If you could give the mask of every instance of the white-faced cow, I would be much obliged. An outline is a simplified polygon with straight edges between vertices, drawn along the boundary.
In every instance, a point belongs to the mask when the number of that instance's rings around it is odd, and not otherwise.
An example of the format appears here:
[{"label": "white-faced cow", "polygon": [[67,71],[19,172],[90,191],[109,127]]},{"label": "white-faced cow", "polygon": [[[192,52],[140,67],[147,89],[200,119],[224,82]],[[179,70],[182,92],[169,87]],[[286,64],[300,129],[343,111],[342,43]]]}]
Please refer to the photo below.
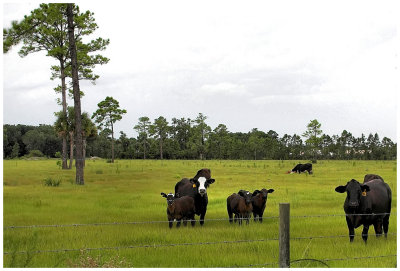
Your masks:
[{"label": "white-faced cow", "polygon": [[262,222],[264,210],[265,210],[267,201],[268,194],[274,192],[274,189],[266,189],[264,188],[260,190],[255,190],[252,195],[253,214],[254,220],[255,221],[259,220],[258,221]]},{"label": "white-faced cow", "polygon": [[299,174],[306,171],[310,174],[312,174],[312,165],[311,163],[308,163],[304,164],[298,164],[290,171],[288,172],[291,173],[299,173]]},{"label": "white-faced cow", "polygon": [[347,193],[344,205],[344,210],[346,214],[346,220],[349,232],[350,243],[354,238],[354,229],[363,224],[362,238],[367,243],[369,226],[373,224],[377,238],[382,235],[382,227],[386,238],[387,236],[391,207],[392,195],[391,190],[387,183],[384,182],[382,178],[378,179],[370,179],[366,176],[369,180],[361,184],[357,181],[353,179],[349,181],[346,185],[336,187],[334,191],[341,193]]},{"label": "white-faced cow", "polygon": [[204,225],[204,220],[207,209],[208,201],[207,189],[209,185],[215,182],[215,179],[211,179],[211,173],[210,169],[202,169],[197,172],[196,176],[191,179],[185,178],[178,182],[175,187],[175,196],[178,197],[189,196],[193,198],[195,202],[195,206],[196,214],[200,216],[200,225]]}]

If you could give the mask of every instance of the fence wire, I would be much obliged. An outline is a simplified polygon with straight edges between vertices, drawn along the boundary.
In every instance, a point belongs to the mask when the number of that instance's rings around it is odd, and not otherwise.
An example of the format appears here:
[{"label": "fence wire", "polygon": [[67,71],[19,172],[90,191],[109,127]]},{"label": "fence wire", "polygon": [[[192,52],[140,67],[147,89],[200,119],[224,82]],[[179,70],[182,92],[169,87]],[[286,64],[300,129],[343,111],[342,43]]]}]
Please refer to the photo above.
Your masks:
[{"label": "fence wire", "polygon": [[[74,227],[97,226],[127,225],[148,224],[166,223],[170,223],[166,220],[161,221],[143,221],[121,222],[109,222],[87,223],[63,224],[41,225],[24,225],[4,226],[3,228],[4,230],[11,229],[37,228],[51,228]],[[334,214],[312,215],[300,215],[290,216],[290,218],[313,218],[334,217],[357,216],[385,215],[389,214],[393,216],[397,214],[385,213],[374,213],[370,214]],[[203,221],[229,221],[229,218],[216,218],[214,219],[206,219]],[[270,216],[268,217],[263,217],[263,219],[278,219],[280,216]],[[247,220],[244,218],[239,218],[236,220]],[[192,221],[187,219],[186,222]],[[186,220],[181,220],[183,222]]]},{"label": "fence wire", "polygon": [[[265,239],[243,240],[231,240],[208,242],[186,243],[164,244],[150,244],[127,246],[113,247],[91,248],[69,249],[44,250],[28,251],[3,252],[4,255],[29,254],[52,253],[68,252],[87,251],[112,250],[130,249],[143,248],[153,248],[172,247],[185,246],[208,245],[229,244],[248,243],[261,242],[274,241],[278,241],[280,238],[269,238]],[[334,236],[317,236],[299,237],[295,237],[289,239],[291,240],[314,239],[342,238],[347,237],[350,235],[338,235]],[[397,233],[388,233],[388,235],[397,235]],[[376,234],[368,234],[368,236],[373,236]]]},{"label": "fence wire", "polygon": [[150,244],[142,245],[128,246],[114,247],[92,248],[70,249],[46,250],[27,251],[9,252],[4,252],[3,255],[18,254],[27,254],[52,253],[82,251],[108,250],[134,249],[137,248],[156,248],[169,247],[182,246],[205,245],[227,244],[244,243],[260,242],[271,241],[278,241],[278,238],[271,238],[269,239],[265,239],[245,240],[223,241],[207,242],[187,243],[165,244]]}]

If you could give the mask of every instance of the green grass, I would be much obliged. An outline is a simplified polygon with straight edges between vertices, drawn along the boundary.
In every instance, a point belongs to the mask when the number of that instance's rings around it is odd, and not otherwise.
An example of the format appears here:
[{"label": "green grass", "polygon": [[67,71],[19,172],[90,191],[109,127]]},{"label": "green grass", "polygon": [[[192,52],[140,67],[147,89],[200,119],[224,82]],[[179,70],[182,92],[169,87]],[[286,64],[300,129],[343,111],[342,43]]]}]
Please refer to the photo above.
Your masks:
[{"label": "green grass", "polygon": [[[279,229],[279,203],[289,202],[291,209],[291,237],[332,236],[347,235],[342,238],[291,239],[291,260],[308,259],[324,260],[329,259],[343,259],[324,262],[331,267],[393,267],[397,266],[396,257],[344,260],[348,258],[371,256],[392,255],[397,253],[396,235],[389,235],[387,239],[370,236],[366,245],[361,238],[361,228],[356,229],[355,242],[349,243],[347,227],[344,216],[316,217],[300,217],[310,215],[343,214],[344,195],[334,192],[335,187],[353,178],[361,182],[365,174],[374,173],[382,176],[393,191],[392,214],[388,233],[397,233],[397,174],[396,161],[319,161],[313,166],[315,174],[284,174],[299,161],[190,161],[120,160],[111,165],[104,160],[88,161],[85,170],[85,186],[74,185],[75,171],[60,170],[55,160],[33,161],[14,161],[4,161],[3,208],[3,226],[92,224],[101,223],[149,221],[166,221],[166,202],[159,192],[173,192],[176,182],[185,177],[193,177],[199,168],[209,167],[216,181],[208,190],[209,202],[205,225],[200,225],[169,229],[167,223],[126,224],[117,225],[20,228],[3,230],[3,250],[10,253],[3,256],[4,267],[223,267],[243,267],[247,266],[262,267],[277,267],[278,257],[278,241],[265,239],[277,239]],[[272,188],[276,191],[269,196],[264,223],[260,224],[251,221],[249,226],[230,225],[227,220],[226,197],[242,188],[251,191],[262,188]],[[316,260],[294,262],[292,267],[325,267]],[[62,180],[58,187],[44,186],[44,179]],[[221,243],[222,241],[261,240],[265,241],[238,243]],[[58,250],[73,249],[77,251],[33,253],[37,251]],[[84,251],[85,248],[96,248],[96,250]],[[371,225],[369,234],[375,233]],[[199,245],[178,245],[190,243]],[[28,253],[19,254],[20,250]]]}]

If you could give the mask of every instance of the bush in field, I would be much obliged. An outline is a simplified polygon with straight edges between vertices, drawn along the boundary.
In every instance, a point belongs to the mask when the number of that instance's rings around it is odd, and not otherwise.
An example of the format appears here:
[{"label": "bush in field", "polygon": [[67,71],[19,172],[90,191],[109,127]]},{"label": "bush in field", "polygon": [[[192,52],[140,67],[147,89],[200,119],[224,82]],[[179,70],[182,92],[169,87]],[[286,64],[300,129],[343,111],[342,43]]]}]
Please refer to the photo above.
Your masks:
[{"label": "bush in field", "polygon": [[44,180],[44,184],[45,186],[58,187],[61,183],[61,179],[53,179],[49,177]]},{"label": "bush in field", "polygon": [[70,261],[67,263],[69,267],[76,268],[114,268],[129,267],[128,263],[126,262],[124,258],[121,259],[118,255],[112,258],[111,258],[107,261],[102,260],[100,255],[97,255],[97,257],[93,257],[82,250],[79,259],[75,262]]},{"label": "bush in field", "polygon": [[28,155],[25,156],[29,158],[34,157],[44,157],[44,154],[39,150],[31,150]]}]

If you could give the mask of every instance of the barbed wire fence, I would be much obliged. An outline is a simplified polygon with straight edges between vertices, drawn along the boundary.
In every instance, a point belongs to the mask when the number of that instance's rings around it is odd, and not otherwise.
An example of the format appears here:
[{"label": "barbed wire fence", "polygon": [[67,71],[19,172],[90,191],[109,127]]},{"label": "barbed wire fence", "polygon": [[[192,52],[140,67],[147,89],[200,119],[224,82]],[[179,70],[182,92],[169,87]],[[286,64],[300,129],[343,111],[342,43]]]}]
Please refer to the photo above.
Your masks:
[{"label": "barbed wire fence", "polygon": [[[127,225],[147,224],[170,223],[166,219],[161,221],[139,221],[117,222],[108,222],[86,223],[62,224],[38,225],[12,225],[3,227],[4,230],[16,229],[31,228],[51,228],[74,227],[99,226]],[[345,217],[350,215],[342,214],[323,214],[321,215],[301,215],[289,216],[292,218],[313,218],[334,217]],[[351,214],[351,216],[360,216],[381,215],[385,215],[389,214],[393,216],[395,214],[389,213],[374,213],[370,214]],[[229,218],[216,218],[214,219],[206,219],[205,221],[211,222],[212,221],[229,221]],[[268,219],[278,219],[280,216],[271,216],[267,217],[263,217],[263,220]],[[243,220],[246,218],[237,218],[238,220],[242,219]],[[189,222],[192,220],[187,220],[185,221]]]},{"label": "barbed wire fence", "polygon": [[[212,245],[235,244],[262,242],[277,241],[281,242],[281,236],[273,238],[246,240],[230,240],[188,243],[147,244],[134,245],[128,246],[105,247],[89,248],[72,248],[74,249],[65,248],[49,250],[21,251],[3,251],[3,256],[12,255],[35,254],[50,253],[62,253],[75,252],[98,251],[147,248],[154,248],[154,249],[166,247],[193,246]],[[307,258],[292,260],[290,262],[290,256],[286,261],[287,266],[282,266],[281,259],[276,262],[271,262],[247,265],[238,265],[230,266],[230,268],[241,267],[290,267],[294,264],[301,262],[315,262],[324,266],[329,267],[327,262],[356,260],[367,259],[372,259],[397,257],[397,254],[391,254],[387,255],[365,256],[356,257],[315,259],[307,259]],[[90,223],[39,225],[18,225],[4,226],[3,229],[8,231],[22,229],[45,228],[87,227],[127,225],[154,224],[163,223],[169,223],[169,221],[162,220],[164,221],[142,221],[120,222]],[[348,238],[350,235],[333,235],[329,236],[307,236],[291,237],[287,240],[323,239],[344,238]],[[346,214],[324,214],[322,215],[298,215],[290,216],[290,218],[313,218],[336,217],[350,216]],[[386,215],[390,213],[379,213],[375,214],[350,214],[354,216],[377,215]],[[217,218],[215,219],[208,219],[205,221],[229,221],[229,218]],[[283,215],[280,212],[280,216],[275,216],[263,217],[263,219],[281,219]],[[368,234],[368,236],[382,236],[378,234]],[[397,233],[388,233],[389,236],[397,235]],[[389,215],[397,215],[393,213]]]}]

